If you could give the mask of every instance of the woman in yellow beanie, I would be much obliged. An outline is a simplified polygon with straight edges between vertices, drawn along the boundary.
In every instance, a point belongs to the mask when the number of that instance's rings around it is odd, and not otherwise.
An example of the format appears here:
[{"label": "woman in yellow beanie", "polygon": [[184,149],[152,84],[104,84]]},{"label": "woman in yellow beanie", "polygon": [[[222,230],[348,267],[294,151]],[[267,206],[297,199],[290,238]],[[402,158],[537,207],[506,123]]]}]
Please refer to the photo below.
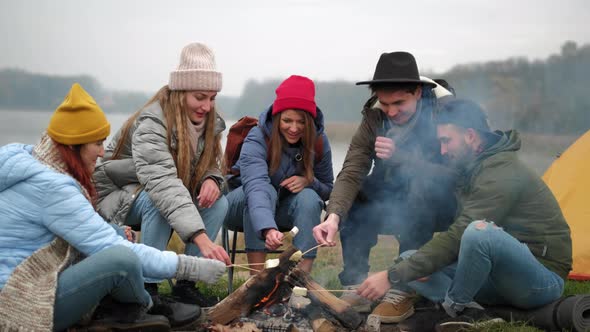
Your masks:
[{"label": "woman in yellow beanie", "polygon": [[[0,331],[62,331],[92,313],[94,308],[109,294],[109,306],[100,305],[94,314],[93,327],[108,330],[115,327],[119,330],[148,329],[152,331],[166,331],[171,328],[167,317],[145,314],[154,304],[143,286],[145,278],[174,278],[185,280],[214,282],[225,272],[225,264],[214,260],[178,255],[172,252],[163,252],[150,247],[132,242],[120,235],[95,211],[96,193],[92,178],[97,159],[104,155],[103,143],[110,132],[110,125],[101,109],[79,84],[74,84],[63,102],[55,111],[45,134],[37,145],[10,144],[0,148],[0,270]],[[200,315],[197,311],[192,317],[191,324]]]},{"label": "woman in yellow beanie", "polygon": [[[220,167],[222,152],[220,142],[225,123],[215,110],[215,99],[222,86],[221,72],[216,71],[213,52],[206,46],[199,43],[191,43],[183,48],[178,68],[170,74],[169,83],[158,91],[143,107],[130,117],[108,146],[103,159],[94,174],[98,192],[98,211],[107,221],[121,225],[140,226],[142,233],[141,242],[161,250],[165,249],[173,229],[187,245],[184,253],[195,256],[199,255],[230,264],[229,257],[223,248],[213,242],[221,228],[228,206],[227,200],[221,193],[220,186],[223,180]],[[192,282],[177,282],[172,291],[174,296],[181,302],[208,306],[213,303],[203,302],[203,297]],[[155,301],[159,301],[156,280],[145,285]]]}]

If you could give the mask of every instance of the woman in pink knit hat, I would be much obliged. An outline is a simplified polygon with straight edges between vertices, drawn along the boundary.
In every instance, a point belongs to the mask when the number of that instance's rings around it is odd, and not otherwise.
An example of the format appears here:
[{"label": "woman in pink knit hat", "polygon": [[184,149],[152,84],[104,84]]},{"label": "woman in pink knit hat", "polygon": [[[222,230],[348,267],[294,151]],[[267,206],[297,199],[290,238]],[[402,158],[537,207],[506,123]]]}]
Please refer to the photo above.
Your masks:
[{"label": "woman in pink knit hat", "polygon": [[[303,252],[316,245],[311,229],[319,223],[324,204],[331,192],[334,178],[330,145],[324,130],[324,119],[322,113],[315,103],[315,85],[309,78],[293,75],[282,82],[276,90],[276,98],[272,105],[260,115],[258,125],[250,130],[244,141],[238,161],[231,170],[234,175],[238,173],[242,185],[230,192],[227,196],[230,206],[226,222],[230,229],[241,229],[243,225],[247,255],[249,263],[259,264],[265,262],[266,250],[275,250],[283,244],[283,231],[298,226],[299,232],[292,243]],[[310,272],[317,249],[304,254],[300,267]],[[253,268],[262,269],[262,265],[253,265]]]},{"label": "woman in pink knit hat", "polygon": [[[227,209],[227,202],[220,189],[223,179],[220,168],[222,152],[220,144],[221,134],[225,127],[225,121],[216,112],[215,99],[222,86],[222,74],[217,71],[213,52],[202,43],[191,43],[183,48],[178,68],[171,72],[168,84],[162,87],[141,109],[131,116],[114,137],[106,149],[105,154],[94,175],[98,192],[98,211],[109,222],[141,229],[141,242],[161,250],[166,248],[173,230],[186,244],[185,254],[214,259],[229,264],[230,260],[224,248],[213,242],[221,228]],[[179,302],[210,306],[195,287],[195,283],[178,281],[171,292]],[[157,303],[161,300],[157,293],[157,280],[148,280],[145,286]],[[162,302],[162,313],[169,312],[166,303]]]}]

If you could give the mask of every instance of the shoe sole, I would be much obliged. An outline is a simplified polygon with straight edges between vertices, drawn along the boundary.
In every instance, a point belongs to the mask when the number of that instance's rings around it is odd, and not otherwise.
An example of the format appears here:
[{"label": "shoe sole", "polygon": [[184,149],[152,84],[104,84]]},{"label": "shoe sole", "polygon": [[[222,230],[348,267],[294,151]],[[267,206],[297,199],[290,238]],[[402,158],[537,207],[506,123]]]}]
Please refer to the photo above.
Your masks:
[{"label": "shoe sole", "polygon": [[201,312],[198,318],[195,319],[189,322],[186,322],[182,324],[179,324],[179,326],[173,326],[170,331],[186,331],[188,330],[193,331],[198,325],[206,322],[207,318],[206,312],[207,311],[202,308],[201,307]]},{"label": "shoe sole", "polygon": [[133,323],[133,326],[129,323],[112,323],[106,324],[102,326],[89,326],[87,330],[89,332],[96,332],[119,331],[131,331],[154,332],[166,332],[171,330],[171,328],[167,321],[163,321],[159,322]]},{"label": "shoe sole", "polygon": [[384,316],[373,314],[369,315],[369,317],[374,317],[380,321],[382,323],[398,323],[406,319],[414,314],[414,308],[412,307],[406,312],[402,315],[398,316]]}]

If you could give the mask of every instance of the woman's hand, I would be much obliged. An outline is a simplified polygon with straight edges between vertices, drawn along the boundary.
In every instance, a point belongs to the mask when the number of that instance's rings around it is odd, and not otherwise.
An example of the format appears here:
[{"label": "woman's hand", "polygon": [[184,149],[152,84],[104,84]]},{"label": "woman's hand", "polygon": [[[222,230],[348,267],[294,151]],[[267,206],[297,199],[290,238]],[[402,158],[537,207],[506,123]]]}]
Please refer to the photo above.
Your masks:
[{"label": "woman's hand", "polygon": [[209,178],[204,181],[202,185],[198,197],[197,195],[198,206],[204,208],[210,208],[216,201],[219,197],[220,193],[219,187],[216,182],[212,179]]},{"label": "woman's hand", "polygon": [[227,253],[223,248],[223,247],[216,244],[211,241],[208,237],[206,233],[202,233],[194,238],[194,243],[200,250],[203,257],[220,261],[227,265],[231,265],[230,259]]},{"label": "woman's hand", "polygon": [[310,184],[308,180],[304,177],[300,176],[292,176],[280,182],[280,186],[281,186],[287,189],[291,192],[293,193],[297,193],[301,191]]},{"label": "woman's hand", "polygon": [[133,231],[131,227],[127,226],[124,227],[124,232],[126,237],[128,241],[135,243],[136,241],[136,233]]},{"label": "woman's hand", "polygon": [[282,239],[283,241],[284,234],[273,228],[269,229],[265,232],[265,245],[267,249],[271,250],[275,250],[279,248],[282,244]]}]

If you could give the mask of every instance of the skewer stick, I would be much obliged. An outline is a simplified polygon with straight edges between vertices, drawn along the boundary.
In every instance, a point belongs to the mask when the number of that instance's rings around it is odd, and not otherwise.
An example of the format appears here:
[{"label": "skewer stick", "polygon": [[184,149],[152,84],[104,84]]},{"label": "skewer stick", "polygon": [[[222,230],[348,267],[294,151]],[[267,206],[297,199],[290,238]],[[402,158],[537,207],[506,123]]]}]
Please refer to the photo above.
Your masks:
[{"label": "skewer stick", "polygon": [[248,266],[261,265],[265,265],[265,263],[244,263],[240,264],[233,264],[229,266],[239,267]]},{"label": "skewer stick", "polygon": [[323,290],[317,289],[312,289],[307,291],[314,292],[356,292],[356,290],[352,290],[332,289],[321,289]]},{"label": "skewer stick", "polygon": [[320,244],[316,246],[311,248],[306,251],[302,253],[302,256],[311,251],[315,249],[326,245],[324,244]]},{"label": "skewer stick", "polygon": [[229,265],[237,268],[240,268],[252,271],[259,272],[260,272],[260,270],[254,269],[243,265],[239,265],[233,264],[234,265]]}]

